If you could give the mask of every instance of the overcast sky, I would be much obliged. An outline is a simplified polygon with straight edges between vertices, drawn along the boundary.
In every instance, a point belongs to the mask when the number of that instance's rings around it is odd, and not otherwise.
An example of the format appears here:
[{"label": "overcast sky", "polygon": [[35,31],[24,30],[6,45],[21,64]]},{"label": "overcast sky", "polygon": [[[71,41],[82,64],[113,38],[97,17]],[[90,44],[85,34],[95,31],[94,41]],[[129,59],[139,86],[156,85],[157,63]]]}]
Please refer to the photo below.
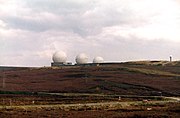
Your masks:
[{"label": "overcast sky", "polygon": [[105,61],[122,61],[145,60],[167,60],[171,54],[175,60],[180,60],[180,0],[0,0],[0,65],[29,66],[49,66],[52,59],[52,55],[55,51],[60,50],[65,51],[68,56],[68,61],[74,62],[74,59],[77,54],[83,52],[89,54],[89,62],[96,56],[102,56]]}]

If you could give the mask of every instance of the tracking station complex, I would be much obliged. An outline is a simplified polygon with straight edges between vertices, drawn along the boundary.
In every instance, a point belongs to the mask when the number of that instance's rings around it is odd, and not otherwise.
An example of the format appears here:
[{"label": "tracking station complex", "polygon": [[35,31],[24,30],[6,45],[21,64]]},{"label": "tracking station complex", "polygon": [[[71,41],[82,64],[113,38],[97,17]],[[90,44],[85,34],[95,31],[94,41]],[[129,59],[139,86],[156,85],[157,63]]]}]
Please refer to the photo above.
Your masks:
[{"label": "tracking station complex", "polygon": [[[71,62],[67,62],[67,56],[65,52],[61,51],[58,51],[54,53],[52,58],[53,62],[51,64],[52,67],[65,66],[73,66],[73,63]],[[77,55],[75,59],[76,63],[75,65],[88,65],[97,64],[104,63],[104,59],[102,57],[98,56],[94,58],[92,63],[90,63],[88,62],[88,58],[87,54],[83,53],[81,53]]]}]

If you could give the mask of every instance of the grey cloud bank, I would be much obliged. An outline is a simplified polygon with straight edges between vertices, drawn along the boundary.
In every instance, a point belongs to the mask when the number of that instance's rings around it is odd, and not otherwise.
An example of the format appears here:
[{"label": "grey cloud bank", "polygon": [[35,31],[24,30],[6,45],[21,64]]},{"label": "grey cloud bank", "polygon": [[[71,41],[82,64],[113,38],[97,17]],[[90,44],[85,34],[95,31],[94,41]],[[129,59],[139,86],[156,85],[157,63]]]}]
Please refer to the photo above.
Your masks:
[{"label": "grey cloud bank", "polygon": [[[68,55],[68,60],[74,62],[75,56],[82,51],[90,55],[90,61],[97,55],[102,56],[107,61],[118,61],[141,60],[149,60],[153,59],[160,60],[168,59],[168,55],[172,55],[176,60],[180,59],[180,38],[179,34],[180,30],[180,5],[177,0],[116,0],[112,1],[108,0],[45,0],[14,0],[0,1],[0,57],[0,65],[35,66],[45,66],[50,65],[52,54],[57,50],[64,50]],[[169,9],[166,9],[168,5]]]}]

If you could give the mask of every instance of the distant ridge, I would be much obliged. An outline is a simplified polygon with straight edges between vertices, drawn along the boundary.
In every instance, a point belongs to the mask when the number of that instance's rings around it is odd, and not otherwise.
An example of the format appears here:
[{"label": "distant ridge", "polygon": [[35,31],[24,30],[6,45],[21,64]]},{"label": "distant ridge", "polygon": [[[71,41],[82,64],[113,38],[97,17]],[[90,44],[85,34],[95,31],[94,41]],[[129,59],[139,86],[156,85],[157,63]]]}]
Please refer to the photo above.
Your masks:
[{"label": "distant ridge", "polygon": [[159,60],[155,61],[134,61],[126,62],[124,63],[131,64],[144,65],[158,65],[161,66],[159,65],[166,66],[180,66],[180,61],[175,61],[169,62],[171,61],[164,61]]},{"label": "distant ridge", "polygon": [[27,69],[31,67],[19,67],[7,66],[0,66],[0,71],[7,70],[16,70]]}]

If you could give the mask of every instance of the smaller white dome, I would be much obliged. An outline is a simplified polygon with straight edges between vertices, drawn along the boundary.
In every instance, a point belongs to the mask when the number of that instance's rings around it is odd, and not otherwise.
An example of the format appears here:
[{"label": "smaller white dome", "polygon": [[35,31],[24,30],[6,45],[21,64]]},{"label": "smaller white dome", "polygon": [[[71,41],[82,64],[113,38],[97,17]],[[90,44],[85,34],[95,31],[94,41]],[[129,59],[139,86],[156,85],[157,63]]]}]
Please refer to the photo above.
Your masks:
[{"label": "smaller white dome", "polygon": [[101,57],[98,56],[93,59],[93,63],[103,63],[104,61],[105,60]]},{"label": "smaller white dome", "polygon": [[88,63],[88,57],[85,53],[81,53],[77,55],[76,58],[76,63],[79,64],[83,64]]},{"label": "smaller white dome", "polygon": [[65,52],[61,51],[58,51],[54,53],[52,58],[53,62],[58,63],[65,63],[67,60],[67,56]]}]

